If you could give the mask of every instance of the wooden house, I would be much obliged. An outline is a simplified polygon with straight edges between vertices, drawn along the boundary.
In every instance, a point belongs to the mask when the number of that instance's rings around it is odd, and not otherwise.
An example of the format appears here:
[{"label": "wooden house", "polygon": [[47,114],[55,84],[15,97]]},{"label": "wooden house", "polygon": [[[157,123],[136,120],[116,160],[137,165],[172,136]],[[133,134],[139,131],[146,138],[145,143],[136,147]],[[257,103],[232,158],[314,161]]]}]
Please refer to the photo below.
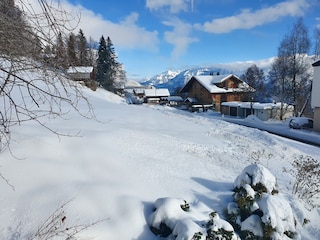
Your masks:
[{"label": "wooden house", "polygon": [[67,69],[67,74],[69,77],[69,78],[82,84],[92,89],[92,90],[96,90],[97,86],[97,84],[95,80],[95,72],[93,67],[91,66],[72,66]]},{"label": "wooden house", "polygon": [[214,109],[220,112],[221,104],[222,102],[239,101],[246,101],[249,97],[249,93],[256,91],[238,77],[232,74],[226,75],[214,75],[194,76],[186,83],[180,92],[182,93],[186,93],[187,97],[196,99],[200,104],[212,104]]},{"label": "wooden house", "polygon": [[168,98],[170,95],[169,90],[164,88],[162,89],[150,88],[152,89],[144,89],[144,94],[145,102],[148,103],[160,103],[161,99],[164,98]]},{"label": "wooden house", "polygon": [[95,78],[94,68],[91,66],[75,66],[73,67],[69,67],[67,71],[68,76],[73,80],[77,81],[81,81],[85,82],[90,80],[94,80]]}]

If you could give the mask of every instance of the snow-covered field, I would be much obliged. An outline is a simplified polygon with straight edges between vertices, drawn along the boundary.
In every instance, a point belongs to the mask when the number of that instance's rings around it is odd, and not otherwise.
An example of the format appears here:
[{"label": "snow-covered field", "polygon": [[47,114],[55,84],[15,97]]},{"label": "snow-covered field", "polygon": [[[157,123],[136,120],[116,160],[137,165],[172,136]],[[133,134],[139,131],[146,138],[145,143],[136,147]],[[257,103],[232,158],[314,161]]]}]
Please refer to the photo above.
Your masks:
[{"label": "snow-covered field", "polygon": [[[12,128],[11,152],[7,151],[0,154],[1,174],[9,179],[15,190],[8,186],[4,181],[0,181],[0,239],[21,239],[28,234],[37,230],[37,226],[62,204],[71,200],[67,206],[66,219],[68,224],[84,224],[103,219],[108,219],[90,228],[82,234],[99,240],[110,239],[138,239],[147,240],[158,239],[149,229],[148,224],[151,220],[151,212],[157,199],[169,197],[175,199],[182,199],[195,206],[202,206],[201,209],[208,208],[218,212],[221,218],[228,203],[232,198],[232,190],[234,181],[244,168],[252,163],[257,162],[268,168],[277,179],[279,192],[292,206],[297,223],[297,227],[302,239],[316,239],[320,234],[320,212],[318,207],[310,210],[303,208],[304,204],[291,196],[293,177],[285,171],[290,169],[292,161],[299,155],[308,155],[319,160],[320,148],[293,141],[258,130],[203,116],[203,113],[190,113],[163,106],[127,105],[123,99],[98,88],[96,92],[86,91],[94,107],[98,121],[86,119],[71,111],[67,120],[57,119],[48,120],[49,124],[63,133],[74,135],[81,131],[79,137],[58,137],[35,123],[29,122],[21,126]],[[311,221],[302,227],[303,218]]]}]

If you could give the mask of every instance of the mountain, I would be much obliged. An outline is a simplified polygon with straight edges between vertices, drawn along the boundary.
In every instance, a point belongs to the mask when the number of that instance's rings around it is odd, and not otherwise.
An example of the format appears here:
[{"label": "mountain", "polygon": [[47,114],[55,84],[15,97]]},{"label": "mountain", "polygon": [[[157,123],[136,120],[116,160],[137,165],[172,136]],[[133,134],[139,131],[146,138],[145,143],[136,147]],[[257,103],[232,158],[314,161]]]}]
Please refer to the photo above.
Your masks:
[{"label": "mountain", "polygon": [[154,86],[167,83],[169,81],[177,76],[180,72],[180,71],[176,70],[178,71],[167,70],[150,78],[140,84],[146,85],[150,85]]},{"label": "mountain", "polygon": [[158,88],[168,88],[171,94],[172,94],[184,86],[185,83],[193,76],[207,75],[211,73],[216,74],[216,73],[225,74],[234,74],[240,76],[251,66],[255,64],[261,69],[268,73],[274,58],[268,58],[270,59],[265,59],[257,61],[235,62],[231,63],[219,64],[215,64],[208,66],[202,67],[204,66],[198,66],[183,70],[178,70],[174,71],[170,70],[166,71],[152,77],[141,83],[143,85],[149,85],[154,86]]}]

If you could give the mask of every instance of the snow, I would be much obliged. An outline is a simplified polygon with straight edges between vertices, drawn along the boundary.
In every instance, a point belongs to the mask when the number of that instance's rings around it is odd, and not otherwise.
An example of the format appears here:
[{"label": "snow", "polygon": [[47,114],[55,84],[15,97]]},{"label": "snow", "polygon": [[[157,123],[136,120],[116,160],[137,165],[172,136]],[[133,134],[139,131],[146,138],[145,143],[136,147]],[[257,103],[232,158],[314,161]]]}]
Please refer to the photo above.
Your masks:
[{"label": "snow", "polygon": [[157,97],[170,96],[170,94],[168,90],[169,89],[158,89],[152,88],[154,89],[145,89],[144,92],[145,96],[148,97]]},{"label": "snow", "polygon": [[67,71],[68,74],[79,73],[91,73],[93,71],[93,67],[91,66],[76,66],[74,67],[69,67]]},{"label": "snow", "polygon": [[272,224],[270,225],[278,231],[276,232],[281,232],[290,231],[294,232],[295,230],[295,226],[293,213],[289,204],[284,198],[280,197],[277,195],[268,195],[263,197],[259,203],[260,208],[264,214],[262,218],[262,222]]},{"label": "snow", "polygon": [[257,236],[263,237],[263,231],[261,225],[261,219],[256,215],[252,215],[246,219],[242,222],[241,226],[241,230],[243,231],[248,230],[246,231],[251,231],[253,233]]},{"label": "snow", "polygon": [[[56,209],[64,202],[71,200],[66,211],[67,218],[66,224],[86,224],[102,219],[108,219],[84,231],[81,236],[97,239],[136,239],[147,240],[158,239],[149,228],[150,223],[156,226],[162,221],[173,227],[173,233],[181,239],[187,239],[197,231],[203,231],[202,222],[209,220],[209,213],[214,211],[218,214],[215,223],[219,227],[231,227],[224,219],[223,212],[232,198],[233,184],[238,175],[242,176],[235,182],[248,181],[247,175],[252,173],[252,168],[245,168],[258,160],[263,165],[278,179],[269,176],[267,170],[256,169],[257,178],[252,181],[264,181],[270,191],[277,185],[294,210],[291,214],[286,212],[288,205],[274,196],[264,199],[259,203],[259,207],[268,210],[273,209],[283,218],[283,222],[276,222],[277,227],[282,228],[291,226],[293,217],[297,218],[297,227],[302,239],[313,239],[320,234],[320,228],[318,224],[320,217],[319,208],[306,210],[301,202],[290,195],[294,179],[282,169],[290,169],[295,156],[308,155],[316,159],[320,156],[320,148],[273,135],[263,131],[227,122],[214,117],[212,113],[191,113],[164,106],[138,105],[127,105],[123,99],[113,94],[100,89],[94,92],[84,88],[85,93],[93,106],[97,120],[84,118],[74,111],[69,112],[68,117],[48,119],[47,123],[62,133],[76,136],[72,137],[57,136],[33,122],[28,122],[12,128],[11,150],[1,153],[1,173],[14,186],[14,190],[4,181],[0,181],[0,235],[2,239],[25,239],[28,234],[34,233],[39,225]],[[190,205],[190,212],[185,212],[179,206],[187,201]],[[249,218],[242,227],[252,226],[254,220]],[[86,109],[85,103],[79,102],[79,108]],[[309,219],[309,223],[303,225],[303,219]]]},{"label": "snow", "polygon": [[250,196],[254,197],[254,192],[250,185],[254,186],[258,184],[259,183],[263,184],[266,188],[267,193],[271,194],[275,189],[276,191],[276,179],[274,175],[266,168],[263,166],[259,164],[253,164],[248,166],[242,171],[242,172],[236,179],[234,185],[236,187],[240,187],[244,186],[244,187],[247,191],[247,192]]}]

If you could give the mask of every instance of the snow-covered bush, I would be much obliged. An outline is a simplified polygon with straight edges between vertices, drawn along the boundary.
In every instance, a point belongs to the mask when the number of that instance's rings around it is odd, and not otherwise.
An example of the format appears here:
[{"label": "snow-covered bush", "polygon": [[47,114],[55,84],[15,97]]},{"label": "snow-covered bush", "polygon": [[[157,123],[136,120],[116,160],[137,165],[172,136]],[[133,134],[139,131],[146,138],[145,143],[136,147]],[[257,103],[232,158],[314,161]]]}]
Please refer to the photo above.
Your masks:
[{"label": "snow-covered bush", "polygon": [[312,206],[315,206],[315,200],[320,198],[320,162],[309,156],[299,156],[294,160],[293,165],[293,169],[289,172],[295,177],[295,181],[293,187],[292,193]]},{"label": "snow-covered bush", "polygon": [[239,238],[235,233],[231,224],[220,218],[218,214],[211,209],[207,207],[201,202],[197,202],[193,204],[189,204],[185,200],[174,198],[161,198],[156,201],[154,210],[150,218],[150,228],[153,233],[163,238],[168,238],[172,239],[172,237],[177,240],[217,240],[221,239],[228,240],[238,240]]},{"label": "snow-covered bush", "polygon": [[246,167],[236,179],[234,183],[234,202],[229,203],[227,207],[227,212],[228,218],[242,239],[291,239],[296,233],[295,221],[292,210],[288,202],[283,197],[279,196],[275,176],[266,168],[259,164],[253,164]]}]

